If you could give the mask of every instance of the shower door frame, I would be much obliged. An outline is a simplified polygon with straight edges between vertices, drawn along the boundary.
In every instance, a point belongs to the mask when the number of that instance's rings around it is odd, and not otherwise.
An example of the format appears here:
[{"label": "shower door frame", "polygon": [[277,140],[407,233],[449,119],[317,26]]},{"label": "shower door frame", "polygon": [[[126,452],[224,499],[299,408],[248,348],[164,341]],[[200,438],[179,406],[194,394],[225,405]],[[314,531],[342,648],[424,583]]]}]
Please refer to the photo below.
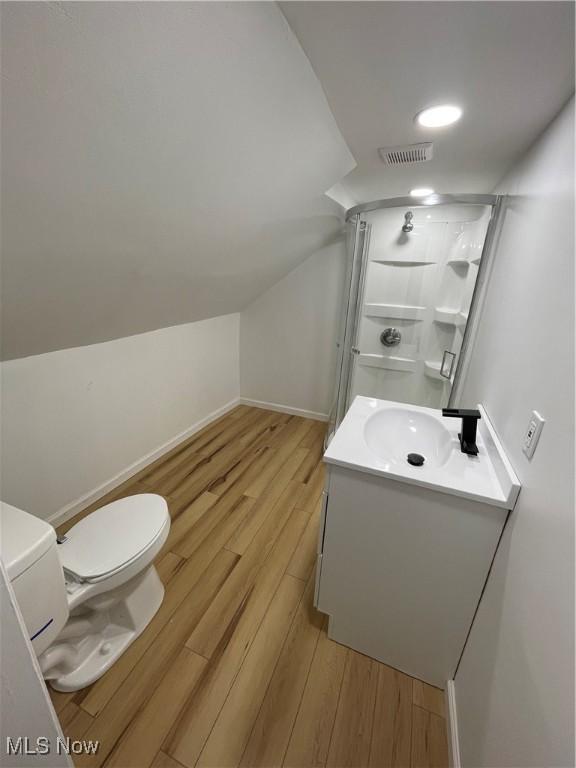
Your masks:
[{"label": "shower door frame", "polygon": [[[364,255],[369,227],[366,223],[360,221],[360,216],[356,216],[353,223],[354,229],[351,252],[346,254],[347,260],[346,278],[344,283],[346,292],[344,297],[340,323],[340,330],[336,346],[338,350],[336,372],[336,383],[333,404],[328,419],[329,425],[325,440],[325,448],[329,442],[333,434],[345,415],[349,383],[351,379],[350,372],[351,359],[350,350],[355,337],[358,318],[357,309],[359,302],[358,291],[363,281]],[[347,225],[352,223],[352,219],[346,218]]]},{"label": "shower door frame", "polygon": [[362,218],[362,214],[376,210],[398,207],[426,207],[451,204],[478,205],[491,206],[491,214],[484,240],[480,263],[471,301],[468,318],[458,358],[447,407],[453,407],[459,395],[464,376],[469,366],[472,343],[477,333],[479,310],[483,302],[496,244],[501,227],[506,196],[500,195],[467,194],[453,195],[434,194],[421,199],[406,196],[379,200],[355,206],[346,212],[346,222],[353,222],[356,227],[350,274],[348,299],[343,322],[344,332],[341,342],[342,348],[336,388],[335,417],[335,429],[339,426],[348,408],[352,379],[353,360],[358,351],[356,343],[362,308],[370,239],[370,225]]}]

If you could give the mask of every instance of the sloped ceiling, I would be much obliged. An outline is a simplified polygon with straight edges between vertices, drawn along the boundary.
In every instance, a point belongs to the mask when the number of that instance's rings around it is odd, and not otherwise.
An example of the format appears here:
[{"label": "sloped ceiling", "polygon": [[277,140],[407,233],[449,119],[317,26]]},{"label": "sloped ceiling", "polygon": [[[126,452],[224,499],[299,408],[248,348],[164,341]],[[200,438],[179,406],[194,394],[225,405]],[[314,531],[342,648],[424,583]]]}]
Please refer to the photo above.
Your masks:
[{"label": "sloped ceiling", "polygon": [[312,68],[278,7],[272,3],[98,3],[14,3],[2,3],[2,143],[3,357],[7,359],[102,341],[237,311],[339,232],[339,208],[322,194],[353,168],[354,161],[340,134]]},{"label": "sloped ceiling", "polygon": [[[412,187],[427,186],[441,193],[490,192],[510,167],[546,127],[574,91],[574,2],[503,1],[426,2],[284,2],[280,4],[321,82],[336,120],[358,165],[339,185],[355,203],[407,194]],[[399,167],[384,166],[378,155],[378,147],[433,140],[435,157],[428,163]],[[445,102],[461,104],[464,116],[456,125],[432,132],[414,124],[414,115],[427,106]]]}]

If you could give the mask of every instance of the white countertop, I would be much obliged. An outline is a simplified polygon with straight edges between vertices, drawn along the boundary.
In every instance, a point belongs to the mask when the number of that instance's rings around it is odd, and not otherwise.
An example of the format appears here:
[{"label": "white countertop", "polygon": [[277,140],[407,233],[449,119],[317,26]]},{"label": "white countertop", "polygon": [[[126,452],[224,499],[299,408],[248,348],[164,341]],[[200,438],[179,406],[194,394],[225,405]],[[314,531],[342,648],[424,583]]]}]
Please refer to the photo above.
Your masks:
[{"label": "white countertop", "polygon": [[[323,456],[326,463],[357,470],[379,476],[486,503],[506,509],[513,509],[520,489],[520,484],[483,407],[479,405],[482,416],[478,423],[477,438],[478,456],[470,456],[461,452],[458,437],[462,421],[457,418],[443,418],[440,410],[365,397],[357,395]],[[369,418],[378,411],[386,408],[407,409],[414,412],[427,414],[438,420],[450,433],[453,445],[449,459],[441,466],[433,466],[429,462],[419,467],[409,465],[407,461],[387,460],[376,454],[367,444],[364,429]],[[419,452],[416,444],[413,451]]]}]

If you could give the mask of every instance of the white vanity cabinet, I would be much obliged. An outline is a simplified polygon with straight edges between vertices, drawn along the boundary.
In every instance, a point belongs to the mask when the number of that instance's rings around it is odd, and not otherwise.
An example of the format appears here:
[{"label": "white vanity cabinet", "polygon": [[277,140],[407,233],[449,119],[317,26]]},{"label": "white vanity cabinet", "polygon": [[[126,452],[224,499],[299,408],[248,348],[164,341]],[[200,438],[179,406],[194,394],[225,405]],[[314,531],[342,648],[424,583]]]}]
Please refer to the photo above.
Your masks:
[{"label": "white vanity cabinet", "polygon": [[[319,538],[316,580],[316,605],[319,610],[329,615],[329,636],[334,640],[431,684],[442,687],[453,677],[488,574],[509,511],[504,503],[488,503],[420,485],[410,479],[406,481],[375,473],[374,468],[344,466],[341,445],[337,444],[326,453],[327,476]],[[480,443],[483,457],[487,455],[486,440]],[[513,508],[517,493],[512,491]]]}]

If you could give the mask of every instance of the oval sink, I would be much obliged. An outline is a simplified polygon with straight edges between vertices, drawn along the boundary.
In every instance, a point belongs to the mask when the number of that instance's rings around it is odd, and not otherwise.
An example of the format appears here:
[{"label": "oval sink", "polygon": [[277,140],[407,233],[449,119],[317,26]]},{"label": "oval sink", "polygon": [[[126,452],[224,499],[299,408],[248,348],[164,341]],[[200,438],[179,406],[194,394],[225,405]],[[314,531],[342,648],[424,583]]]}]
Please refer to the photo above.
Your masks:
[{"label": "oval sink", "polygon": [[408,465],[407,458],[408,454],[421,454],[425,460],[423,466],[440,467],[446,463],[452,451],[452,439],[450,433],[439,420],[427,414],[402,408],[387,408],[378,411],[368,418],[364,427],[364,437],[367,445],[373,453],[383,460]]}]

